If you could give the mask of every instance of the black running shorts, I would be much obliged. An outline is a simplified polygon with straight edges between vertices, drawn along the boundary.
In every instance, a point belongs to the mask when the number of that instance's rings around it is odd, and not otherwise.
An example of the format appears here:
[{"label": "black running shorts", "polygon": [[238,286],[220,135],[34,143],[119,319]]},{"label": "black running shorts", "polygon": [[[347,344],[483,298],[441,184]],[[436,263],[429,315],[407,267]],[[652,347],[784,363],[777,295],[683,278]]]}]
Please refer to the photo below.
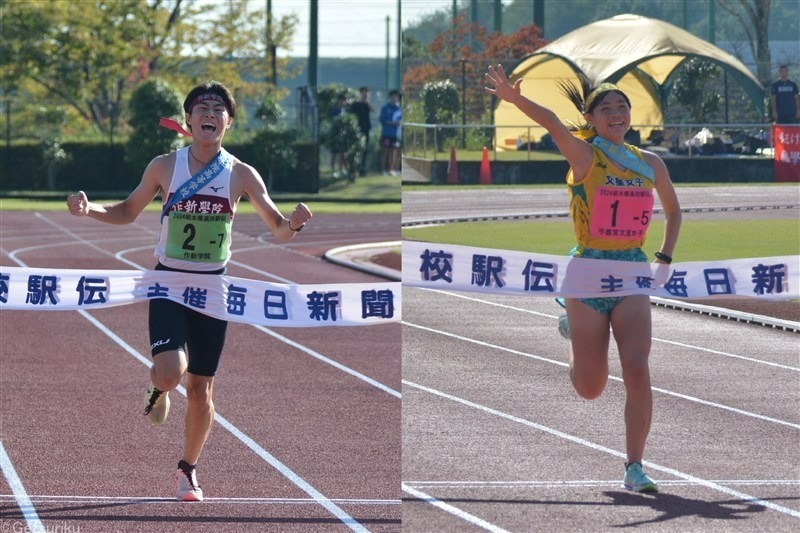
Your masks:
[{"label": "black running shorts", "polygon": [[[176,302],[160,298],[154,298],[149,301],[149,330],[152,356],[170,350],[186,350],[188,360],[188,371],[195,375],[211,377],[216,373],[225,341],[228,322],[208,316]],[[158,264],[155,270],[176,270]],[[218,275],[224,273],[224,270],[208,273]]]}]

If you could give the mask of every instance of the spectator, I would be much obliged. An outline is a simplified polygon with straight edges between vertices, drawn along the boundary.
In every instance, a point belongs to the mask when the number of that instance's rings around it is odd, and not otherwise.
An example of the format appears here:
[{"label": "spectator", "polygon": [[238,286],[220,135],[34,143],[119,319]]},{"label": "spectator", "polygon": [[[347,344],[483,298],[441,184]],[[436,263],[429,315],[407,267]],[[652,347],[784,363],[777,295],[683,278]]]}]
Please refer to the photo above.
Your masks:
[{"label": "spectator", "polygon": [[400,93],[396,90],[389,91],[389,101],[381,108],[379,119],[382,127],[380,144],[381,156],[381,170],[383,175],[390,174],[394,176],[399,175],[400,165],[400,128],[402,117],[402,113],[400,105]]},{"label": "spectator", "polygon": [[[340,176],[346,175],[345,167],[344,154],[343,152],[335,151],[331,151],[331,170],[334,178],[338,178]],[[346,95],[344,93],[340,93],[337,97],[334,107],[330,111],[330,119],[333,119],[338,116],[344,114],[347,101]]]},{"label": "spectator", "polygon": [[796,124],[800,118],[800,97],[797,84],[788,78],[788,69],[787,65],[781,65],[778,71],[779,75],[779,79],[772,84],[771,91],[771,104],[773,116],[776,124]]},{"label": "spectator", "polygon": [[359,101],[353,102],[350,106],[350,112],[357,116],[359,129],[364,140],[364,149],[362,153],[362,157],[359,168],[359,172],[362,177],[366,175],[366,162],[369,149],[369,138],[371,127],[371,119],[370,114],[375,111],[369,100],[370,92],[368,86],[363,86],[359,89],[360,97]]}]

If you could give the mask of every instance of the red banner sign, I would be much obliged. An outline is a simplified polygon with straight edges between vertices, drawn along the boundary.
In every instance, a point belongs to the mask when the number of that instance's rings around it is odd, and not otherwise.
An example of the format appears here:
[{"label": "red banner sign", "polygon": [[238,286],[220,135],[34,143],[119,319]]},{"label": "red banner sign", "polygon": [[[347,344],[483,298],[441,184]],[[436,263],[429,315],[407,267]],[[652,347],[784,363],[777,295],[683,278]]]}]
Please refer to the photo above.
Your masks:
[{"label": "red banner sign", "polygon": [[773,130],[774,152],[774,181],[779,182],[800,182],[800,126],[790,125],[774,125]]}]

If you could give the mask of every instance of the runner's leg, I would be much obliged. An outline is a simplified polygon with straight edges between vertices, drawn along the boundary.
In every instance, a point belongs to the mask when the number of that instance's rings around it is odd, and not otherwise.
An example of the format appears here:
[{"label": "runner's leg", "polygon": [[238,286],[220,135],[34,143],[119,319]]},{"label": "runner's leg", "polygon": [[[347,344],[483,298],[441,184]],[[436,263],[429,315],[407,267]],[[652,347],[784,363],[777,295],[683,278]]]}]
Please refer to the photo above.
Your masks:
[{"label": "runner's leg", "polygon": [[201,376],[188,372],[186,386],[187,394],[187,406],[184,431],[185,443],[183,460],[192,465],[197,463],[203,447],[210,433],[214,416],[214,407],[212,399],[213,376]]},{"label": "runner's leg", "polygon": [[623,381],[626,391],[625,415],[626,433],[626,449],[629,462],[641,462],[652,419],[652,395],[649,368],[649,356],[652,339],[652,324],[649,297],[640,295],[623,298],[612,310],[611,321],[615,339],[619,350]]},{"label": "runner's leg", "polygon": [[602,393],[606,385],[608,374],[608,350],[610,338],[609,325],[609,318],[584,303],[574,299],[566,299],[565,303],[571,332],[571,342],[569,354],[569,374],[576,392],[582,397],[588,399],[594,399]]},{"label": "runner's leg", "polygon": [[156,388],[162,391],[168,391],[172,390],[178,386],[187,368],[187,359],[183,350],[170,350],[156,354],[153,358],[153,365],[150,370],[151,381]]}]

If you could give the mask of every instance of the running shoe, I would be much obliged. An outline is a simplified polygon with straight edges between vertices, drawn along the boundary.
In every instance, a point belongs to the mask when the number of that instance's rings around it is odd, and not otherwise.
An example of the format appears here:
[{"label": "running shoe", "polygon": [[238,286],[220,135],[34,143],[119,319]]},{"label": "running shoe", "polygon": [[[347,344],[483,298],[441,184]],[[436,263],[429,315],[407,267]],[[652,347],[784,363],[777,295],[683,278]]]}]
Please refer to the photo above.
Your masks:
[{"label": "running shoe", "polygon": [[558,332],[564,339],[569,340],[571,337],[569,324],[567,314],[561,314],[558,319]]},{"label": "running shoe", "polygon": [[626,470],[623,484],[626,489],[637,492],[658,492],[657,485],[648,475],[643,472],[641,463],[636,462],[626,464]]},{"label": "running shoe", "polygon": [[165,420],[169,411],[170,404],[168,392],[162,391],[151,385],[147,388],[144,400],[144,414],[149,421],[154,425],[161,425]]},{"label": "running shoe", "polygon": [[[197,480],[195,467],[191,466],[187,469],[181,468],[180,462],[176,475],[176,498],[181,501],[203,501],[203,492]],[[181,463],[186,464],[182,460]]]}]

